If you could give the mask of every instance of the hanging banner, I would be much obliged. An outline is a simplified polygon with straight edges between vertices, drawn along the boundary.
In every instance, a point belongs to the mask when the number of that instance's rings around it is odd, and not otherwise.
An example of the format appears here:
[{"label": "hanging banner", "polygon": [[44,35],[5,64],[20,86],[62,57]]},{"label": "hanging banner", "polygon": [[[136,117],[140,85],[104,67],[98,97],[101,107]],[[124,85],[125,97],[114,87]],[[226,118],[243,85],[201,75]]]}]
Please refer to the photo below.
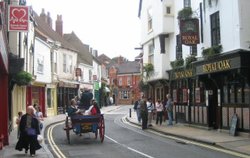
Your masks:
[{"label": "hanging banner", "polygon": [[200,43],[199,36],[199,20],[197,19],[182,19],[184,20],[180,20],[180,28],[181,40],[182,44],[189,46],[195,45]]},{"label": "hanging banner", "polygon": [[9,8],[8,19],[8,29],[9,31],[26,32],[29,30],[29,7],[27,6],[11,6],[10,4]]}]

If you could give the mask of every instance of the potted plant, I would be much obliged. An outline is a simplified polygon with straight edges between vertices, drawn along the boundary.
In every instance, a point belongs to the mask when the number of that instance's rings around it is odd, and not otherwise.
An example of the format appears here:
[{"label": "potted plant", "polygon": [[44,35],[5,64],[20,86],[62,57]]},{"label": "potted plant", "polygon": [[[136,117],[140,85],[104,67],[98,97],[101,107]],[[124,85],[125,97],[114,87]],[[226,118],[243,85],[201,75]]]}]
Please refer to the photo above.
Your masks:
[{"label": "potted plant", "polygon": [[14,75],[13,79],[16,84],[20,86],[27,85],[29,85],[32,80],[32,75],[29,73],[25,71],[21,71],[19,72],[15,75]]}]

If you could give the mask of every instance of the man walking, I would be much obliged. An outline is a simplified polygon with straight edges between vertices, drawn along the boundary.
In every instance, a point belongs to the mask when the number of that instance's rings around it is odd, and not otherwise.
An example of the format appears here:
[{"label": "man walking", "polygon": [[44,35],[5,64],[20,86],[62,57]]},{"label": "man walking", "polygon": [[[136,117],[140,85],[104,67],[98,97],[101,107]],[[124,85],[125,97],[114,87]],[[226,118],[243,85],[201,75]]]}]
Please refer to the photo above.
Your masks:
[{"label": "man walking", "polygon": [[146,97],[142,96],[142,100],[141,98],[139,105],[140,104],[141,113],[142,123],[142,127],[143,131],[145,129],[147,129],[148,114],[148,112],[145,98]]},{"label": "man walking", "polygon": [[167,97],[167,101],[165,106],[168,113],[168,126],[172,126],[173,125],[172,120],[173,122],[173,103],[171,97],[170,93],[169,95],[168,93],[166,96]]},{"label": "man walking", "polygon": [[140,100],[139,99],[135,101],[134,106],[134,110],[136,111],[138,123],[141,123],[141,116],[140,103],[139,105]]}]

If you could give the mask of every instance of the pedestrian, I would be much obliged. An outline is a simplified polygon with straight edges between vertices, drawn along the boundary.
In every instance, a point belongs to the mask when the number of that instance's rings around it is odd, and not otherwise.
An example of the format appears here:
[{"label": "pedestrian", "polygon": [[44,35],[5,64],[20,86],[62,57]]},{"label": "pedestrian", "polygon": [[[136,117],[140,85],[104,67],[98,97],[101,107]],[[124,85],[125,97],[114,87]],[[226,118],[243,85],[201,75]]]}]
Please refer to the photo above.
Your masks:
[{"label": "pedestrian", "polygon": [[143,95],[142,98],[139,103],[140,107],[141,114],[142,124],[142,130],[147,129],[147,127],[148,123],[147,125],[148,119],[148,112],[145,98]]},{"label": "pedestrian", "polygon": [[134,106],[134,110],[136,111],[138,123],[141,123],[141,116],[140,103],[139,105],[140,100],[139,99],[135,101]]},{"label": "pedestrian", "polygon": [[147,103],[148,115],[148,127],[151,127],[152,126],[152,122],[153,114],[155,108],[151,98],[148,98],[147,102],[146,105]]},{"label": "pedestrian", "polygon": [[168,124],[166,125],[171,126],[173,125],[173,102],[171,98],[171,96],[172,95],[168,94],[165,96],[167,97],[167,101],[165,106],[168,113]]},{"label": "pedestrian", "polygon": [[30,154],[33,158],[35,156],[36,150],[40,149],[41,147],[37,139],[37,137],[40,133],[39,127],[39,123],[36,117],[35,116],[35,110],[33,106],[28,106],[27,111],[27,113],[21,117],[20,124],[19,123],[20,136],[15,148],[17,150],[22,151],[22,149],[26,149],[25,150],[26,155],[28,152],[28,150],[30,150]]},{"label": "pedestrian", "polygon": [[159,121],[160,126],[162,124],[162,120],[163,110],[163,105],[160,99],[159,98],[155,105],[156,109],[156,114],[157,112],[156,116],[157,114],[156,119],[156,124],[157,126]]},{"label": "pedestrian", "polygon": [[17,137],[19,140],[20,132],[19,127],[21,119],[21,118],[23,114],[20,110],[18,113],[18,117],[16,118],[17,130]]},{"label": "pedestrian", "polygon": [[35,111],[36,110],[35,114],[39,122],[39,127],[41,131],[43,128],[43,120],[44,122],[43,113],[42,114],[41,110],[40,106],[36,106],[36,107]]}]

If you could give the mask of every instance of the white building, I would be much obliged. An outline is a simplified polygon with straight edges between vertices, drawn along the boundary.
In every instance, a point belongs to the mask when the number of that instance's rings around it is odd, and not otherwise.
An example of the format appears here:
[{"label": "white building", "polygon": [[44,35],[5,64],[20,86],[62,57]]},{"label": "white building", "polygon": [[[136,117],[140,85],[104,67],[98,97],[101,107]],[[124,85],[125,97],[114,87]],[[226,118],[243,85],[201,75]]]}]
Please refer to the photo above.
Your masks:
[{"label": "white building", "polygon": [[163,99],[168,90],[166,83],[169,78],[166,72],[166,70],[170,69],[170,59],[173,48],[169,47],[174,44],[175,41],[171,40],[175,37],[174,31],[175,31],[174,25],[175,26],[174,12],[175,2],[174,0],[157,1],[153,0],[140,0],[139,15],[138,15],[141,20],[141,43],[143,50],[143,64],[144,66],[148,64],[153,64],[154,68],[154,73],[145,81],[151,86],[148,93],[148,97],[152,97],[154,101],[158,99]]},{"label": "white building", "polygon": [[[154,63],[155,74],[147,80],[152,90],[149,91],[149,95],[156,99],[161,95],[161,90],[157,90],[157,86],[164,81],[157,79],[158,72],[167,71],[166,75],[167,86],[162,85],[164,91],[172,94],[175,103],[174,114],[174,120],[179,121],[205,126],[216,129],[229,129],[231,123],[231,119],[234,113],[238,115],[240,120],[239,131],[249,131],[249,115],[250,115],[248,107],[250,103],[249,82],[249,74],[250,66],[248,62],[250,58],[250,22],[249,18],[250,12],[248,8],[250,1],[246,0],[180,0],[176,1],[168,0],[157,1],[151,0],[140,0],[139,16],[142,21],[142,44],[144,55],[143,59],[144,63]],[[181,32],[184,31],[181,23],[186,20],[198,19],[199,33],[199,44],[188,46],[179,41],[185,38]],[[166,50],[165,54],[160,54],[160,44],[158,39],[162,34],[166,36],[164,44]],[[178,17],[180,12],[191,7],[191,15],[179,21]],[[169,66],[171,62],[180,60],[181,59],[185,61],[183,65],[176,67]],[[187,59],[191,56],[197,61],[192,61],[188,64]],[[188,29],[194,29],[195,24],[191,25],[186,25]],[[151,82],[154,78],[158,81],[155,83]],[[165,61],[163,65],[162,60]]]}]

